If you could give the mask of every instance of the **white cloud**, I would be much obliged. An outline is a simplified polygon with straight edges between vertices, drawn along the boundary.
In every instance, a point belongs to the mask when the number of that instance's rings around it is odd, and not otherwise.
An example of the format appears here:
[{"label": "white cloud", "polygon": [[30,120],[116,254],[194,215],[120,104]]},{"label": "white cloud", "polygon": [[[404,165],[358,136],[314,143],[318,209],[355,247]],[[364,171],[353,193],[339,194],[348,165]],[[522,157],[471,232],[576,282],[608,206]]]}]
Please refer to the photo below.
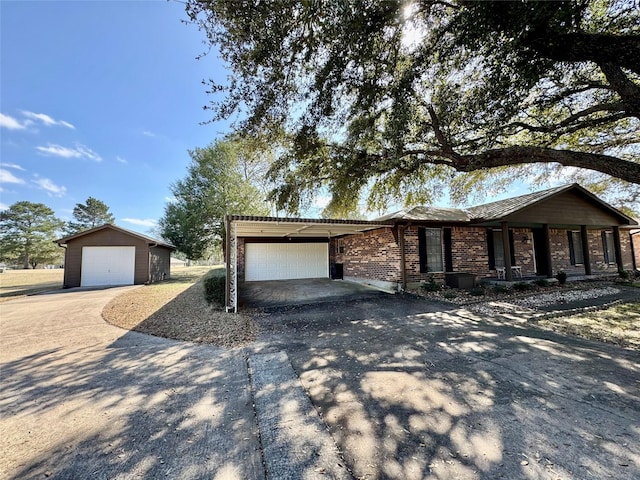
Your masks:
[{"label": "white cloud", "polygon": [[156,137],[156,134],[150,131],[149,131],[146,130],[141,133],[145,136],[152,137]]},{"label": "white cloud", "polygon": [[0,202],[0,210],[6,210],[10,207],[8,205],[2,202]]},{"label": "white cloud", "polygon": [[20,112],[29,119],[34,120],[38,120],[43,124],[47,126],[53,126],[58,125],[66,127],[75,130],[75,126],[70,123],[63,120],[56,120],[46,114],[42,113],[36,113],[24,110]]},{"label": "white cloud", "polygon": [[176,197],[174,196],[168,196],[164,198],[165,202],[169,203],[173,203],[177,201]]},{"label": "white cloud", "polygon": [[54,182],[47,178],[37,178],[32,182],[34,183],[47,192],[49,196],[58,197],[63,197],[66,193],[66,187],[57,185]]},{"label": "white cloud", "polygon": [[81,144],[77,144],[72,148],[66,147],[56,144],[49,144],[46,146],[39,146],[35,148],[45,155],[62,157],[65,158],[84,158],[96,161],[97,162],[101,162],[102,158],[95,152],[89,148]]},{"label": "white cloud", "polygon": [[154,227],[157,225],[157,221],[152,219],[145,219],[127,218],[123,218],[122,221],[135,225],[147,227]]},{"label": "white cloud", "polygon": [[5,163],[0,163],[1,166],[6,168],[10,168],[22,171],[26,171],[24,168],[19,165],[15,164]]},{"label": "white cloud", "polygon": [[14,175],[9,171],[3,168],[0,168],[0,183],[6,183],[21,184],[25,183],[24,180],[19,178]]},{"label": "white cloud", "polygon": [[26,123],[22,123],[18,120],[10,116],[0,113],[0,126],[12,130],[21,130],[26,128],[28,124]]},{"label": "white cloud", "polygon": [[128,162],[125,158],[118,156],[116,156],[116,161],[122,164],[128,164]]}]

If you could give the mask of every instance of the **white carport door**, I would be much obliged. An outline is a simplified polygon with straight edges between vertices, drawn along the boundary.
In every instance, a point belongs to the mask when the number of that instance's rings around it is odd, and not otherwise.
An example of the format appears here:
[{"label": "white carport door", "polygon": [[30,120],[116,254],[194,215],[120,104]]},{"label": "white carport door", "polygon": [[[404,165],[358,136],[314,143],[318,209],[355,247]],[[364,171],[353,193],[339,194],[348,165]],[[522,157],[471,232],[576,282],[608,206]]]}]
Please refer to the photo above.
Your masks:
[{"label": "white carport door", "polygon": [[134,282],[135,260],[135,246],[115,246],[103,247],[87,246],[82,249],[81,287],[96,286],[121,285],[132,285]]},{"label": "white carport door", "polygon": [[327,278],[329,274],[328,243],[246,243],[245,248],[245,280],[249,281],[318,278]]}]

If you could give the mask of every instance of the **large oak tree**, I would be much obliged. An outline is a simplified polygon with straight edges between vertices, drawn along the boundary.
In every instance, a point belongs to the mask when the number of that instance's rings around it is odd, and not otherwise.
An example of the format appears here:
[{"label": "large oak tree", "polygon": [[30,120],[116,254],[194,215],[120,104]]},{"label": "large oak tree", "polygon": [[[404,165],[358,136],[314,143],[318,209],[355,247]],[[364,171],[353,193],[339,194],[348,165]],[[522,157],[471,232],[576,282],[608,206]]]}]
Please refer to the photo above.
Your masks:
[{"label": "large oak tree", "polygon": [[210,91],[218,97],[211,105],[216,119],[237,115],[236,128],[251,135],[267,137],[276,144],[279,156],[270,173],[278,185],[273,195],[279,206],[295,211],[307,195],[326,185],[334,196],[330,207],[336,212],[351,210],[363,188],[369,190],[371,204],[383,203],[386,198],[405,196],[407,201],[427,201],[445,185],[461,198],[488,180],[507,183],[517,176],[547,173],[558,165],[595,173],[596,177],[633,195],[640,193],[640,13],[634,0],[580,0],[567,2],[427,0],[404,1],[286,0],[256,1],[188,0],[187,12],[226,62],[231,71],[227,84],[210,83]]}]

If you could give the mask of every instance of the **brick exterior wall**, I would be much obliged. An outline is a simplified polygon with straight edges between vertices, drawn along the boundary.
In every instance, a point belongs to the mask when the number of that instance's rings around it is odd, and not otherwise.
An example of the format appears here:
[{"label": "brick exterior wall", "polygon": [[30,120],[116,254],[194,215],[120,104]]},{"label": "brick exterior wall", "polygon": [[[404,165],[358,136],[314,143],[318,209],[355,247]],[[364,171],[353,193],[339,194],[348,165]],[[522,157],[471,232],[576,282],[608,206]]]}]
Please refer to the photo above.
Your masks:
[{"label": "brick exterior wall", "polygon": [[[568,230],[564,229],[550,229],[551,253],[554,275],[561,270],[569,274],[585,275],[585,265],[571,265],[569,247]],[[604,247],[602,239],[602,232],[612,230],[588,230],[587,235],[589,246],[590,262],[593,274],[602,273],[616,273],[619,267],[613,263],[609,264],[604,264]],[[621,250],[624,269],[629,270],[633,268],[630,240],[625,231],[621,231],[620,236]]]},{"label": "brick exterior wall", "polygon": [[[343,263],[343,277],[366,281],[367,280],[397,284],[401,283],[400,261],[401,261],[400,249],[392,228],[382,228],[355,235],[349,235],[340,239],[332,238],[329,244],[329,263]],[[481,278],[496,278],[496,270],[489,270],[489,259],[487,239],[487,227],[452,226],[451,231],[453,272],[472,273]],[[417,225],[405,228],[405,258],[406,278],[407,284],[415,284],[424,281],[431,275],[440,280],[444,280],[444,272],[420,273],[418,230]],[[515,265],[520,266],[523,276],[534,276],[536,272],[534,244],[531,228],[512,228]],[[560,269],[570,274],[583,275],[585,270],[583,265],[570,265],[570,258],[567,229],[550,229],[551,256],[554,276]],[[601,234],[602,230],[588,230],[589,248],[593,273],[617,272],[617,265],[604,265],[604,251]],[[239,282],[244,282],[245,272],[245,240],[238,237],[237,250],[238,266],[237,273]],[[624,267],[631,270],[632,266],[630,239],[626,230],[620,234]],[[345,247],[343,254],[338,251],[338,241]],[[640,233],[637,240],[638,247],[636,251],[640,253]]]},{"label": "brick exterior wall", "polygon": [[[397,283],[401,283],[400,260],[400,251],[390,228],[371,231],[364,234],[344,237],[342,241],[345,248],[344,254],[335,253],[335,261],[344,264],[344,277],[351,277]],[[486,227],[475,227],[456,226],[450,227],[452,231],[452,260],[454,272],[474,274],[482,278],[496,277],[496,270],[489,270],[489,259]],[[437,279],[444,279],[444,272],[420,273],[418,226],[410,226],[405,229],[405,263],[407,284],[413,284],[422,282],[432,275]],[[536,272],[534,245],[531,228],[512,228],[515,265],[520,266],[523,276],[534,276]],[[551,254],[554,274],[561,270],[571,274],[584,275],[584,265],[571,266],[567,229],[550,229]],[[588,234],[592,268],[592,273],[617,272],[617,265],[604,265],[604,250],[601,234],[602,230],[589,230]],[[631,269],[630,238],[622,232],[621,243],[625,269]]]},{"label": "brick exterior wall", "polygon": [[396,283],[400,282],[400,251],[391,228],[382,228],[355,235],[346,236],[342,240],[344,247],[344,253],[335,252],[335,262],[343,264],[344,277],[351,277],[359,279],[365,279]]}]

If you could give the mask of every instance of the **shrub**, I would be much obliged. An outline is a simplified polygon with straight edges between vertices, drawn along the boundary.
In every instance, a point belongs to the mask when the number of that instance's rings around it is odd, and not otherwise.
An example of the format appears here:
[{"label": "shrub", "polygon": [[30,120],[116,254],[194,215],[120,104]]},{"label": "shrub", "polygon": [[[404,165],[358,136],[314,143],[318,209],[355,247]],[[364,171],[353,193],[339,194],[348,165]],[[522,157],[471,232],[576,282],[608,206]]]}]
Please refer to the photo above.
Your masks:
[{"label": "shrub", "polygon": [[509,288],[505,285],[495,285],[493,288],[494,293],[500,294],[509,292]]},{"label": "shrub", "polygon": [[443,293],[443,297],[446,299],[452,299],[456,297],[457,297],[457,293],[453,290],[447,290]]},{"label": "shrub", "polygon": [[440,291],[442,287],[441,284],[437,283],[433,275],[428,275],[430,276],[426,279],[428,280],[423,281],[421,285],[421,289],[426,292],[435,292]]},{"label": "shrub", "polygon": [[567,273],[563,271],[559,271],[555,276],[558,281],[558,282],[560,285],[564,285],[566,283],[567,279]]},{"label": "shrub", "polygon": [[469,294],[473,296],[483,296],[485,293],[485,288],[481,286],[477,286],[469,290]]},{"label": "shrub", "polygon": [[225,287],[226,285],[226,276],[223,270],[213,270],[206,274],[203,280],[204,290],[204,294],[206,301],[210,304],[215,303],[224,306],[226,293]]},{"label": "shrub", "polygon": [[536,279],[534,283],[538,286],[543,287],[547,287],[549,286],[549,282],[547,279],[543,278],[539,279]]},{"label": "shrub", "polygon": [[513,285],[514,290],[519,291],[526,291],[531,289],[532,287],[530,283],[524,282],[519,282]]},{"label": "shrub", "polygon": [[619,277],[623,280],[627,280],[631,277],[630,276],[629,272],[623,269],[621,269],[618,271]]}]

